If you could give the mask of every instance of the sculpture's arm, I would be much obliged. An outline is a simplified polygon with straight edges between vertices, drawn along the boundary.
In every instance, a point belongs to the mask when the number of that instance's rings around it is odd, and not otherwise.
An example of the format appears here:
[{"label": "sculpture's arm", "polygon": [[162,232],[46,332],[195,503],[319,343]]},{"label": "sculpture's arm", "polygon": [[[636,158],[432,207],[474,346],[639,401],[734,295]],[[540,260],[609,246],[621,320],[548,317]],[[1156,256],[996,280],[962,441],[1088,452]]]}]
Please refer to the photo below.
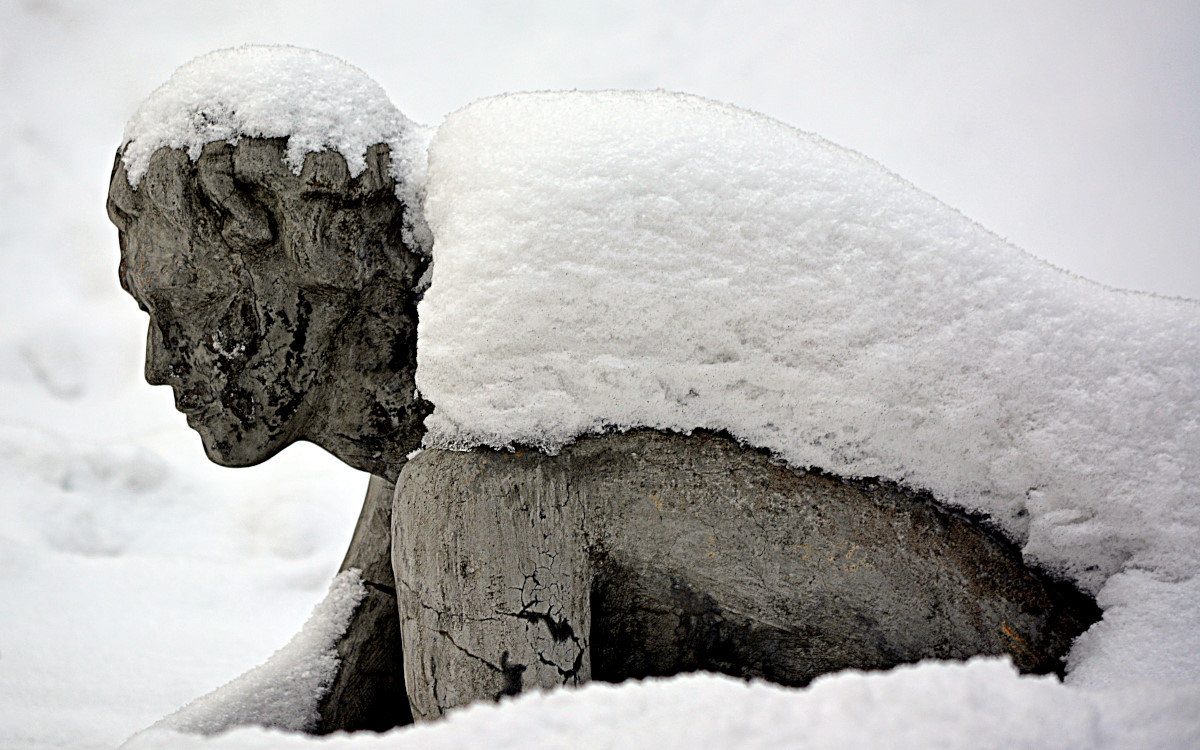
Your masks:
[{"label": "sculpture's arm", "polygon": [[394,484],[380,477],[372,476],[359,520],[340,571],[359,568],[366,592],[337,648],[340,662],[337,676],[319,706],[321,719],[316,731],[321,734],[339,730],[371,729],[380,731],[412,722],[404,682],[401,641],[391,558],[391,513]]},{"label": "sculpture's arm", "polygon": [[516,466],[506,469],[507,455],[438,451],[439,461],[422,461],[429,453],[418,455],[408,463],[398,479],[392,518],[393,559],[404,648],[405,678],[414,718],[434,719],[453,707],[531,689],[583,684],[590,678],[591,576],[583,530],[583,509],[562,475],[528,480]]}]

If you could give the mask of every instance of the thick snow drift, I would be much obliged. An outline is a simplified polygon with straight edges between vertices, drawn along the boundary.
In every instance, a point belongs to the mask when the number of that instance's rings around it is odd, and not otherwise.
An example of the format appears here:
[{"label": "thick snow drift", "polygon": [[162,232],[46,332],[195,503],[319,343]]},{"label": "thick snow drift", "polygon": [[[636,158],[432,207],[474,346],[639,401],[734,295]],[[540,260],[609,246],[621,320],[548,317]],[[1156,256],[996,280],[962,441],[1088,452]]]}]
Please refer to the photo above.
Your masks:
[{"label": "thick snow drift", "polygon": [[201,697],[155,724],[150,731],[162,731],[213,734],[238,725],[251,724],[270,726],[297,732],[308,730],[317,723],[319,701],[335,677],[339,663],[336,645],[348,626],[353,612],[366,594],[359,570],[351,569],[339,574],[331,583],[328,595],[316,608],[301,631],[265,663],[249,671],[210,694]]},{"label": "thick snow drift", "polygon": [[1200,304],[1116,291],[1064,273],[1013,247],[866,158],[765,117],[697,98],[656,92],[510,94],[474,103],[447,118],[430,146],[427,217],[435,237],[433,282],[420,307],[418,387],[435,405],[427,445],[453,447],[528,444],[551,450],[584,433],[611,428],[722,429],[799,467],[813,466],[847,476],[879,476],[931,491],[942,501],[987,514],[1023,545],[1028,557],[1095,590],[1124,565],[1176,580],[1196,573],[1200,533]]},{"label": "thick snow drift", "polygon": [[164,733],[148,733],[130,743],[129,750],[212,748],[417,748],[426,750],[482,747],[499,750],[531,748],[619,748],[653,746],[658,750],[863,747],[914,748],[1193,748],[1200,740],[1195,716],[1200,710],[1200,690],[1089,691],[1067,688],[1052,678],[1021,677],[1003,660],[979,659],[963,664],[930,663],[901,667],[887,673],[846,673],[819,679],[803,691],[708,674],[617,685],[592,684],[580,690],[527,694],[499,705],[478,705],[453,713],[443,721],[377,736],[369,733],[313,738],[249,728],[207,740]]}]

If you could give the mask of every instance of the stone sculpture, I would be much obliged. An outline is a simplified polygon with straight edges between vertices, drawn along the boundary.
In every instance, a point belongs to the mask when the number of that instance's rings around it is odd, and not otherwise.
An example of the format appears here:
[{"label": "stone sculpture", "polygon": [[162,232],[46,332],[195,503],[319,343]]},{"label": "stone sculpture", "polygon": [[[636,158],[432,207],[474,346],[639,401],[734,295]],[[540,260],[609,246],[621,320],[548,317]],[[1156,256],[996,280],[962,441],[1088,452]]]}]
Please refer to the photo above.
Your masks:
[{"label": "stone sculpture", "polygon": [[283,162],[285,139],[246,139],[237,145],[210,143],[194,164],[182,150],[162,149],[155,154],[136,191],[130,187],[119,159],[114,170],[108,212],[121,231],[121,284],[150,316],[145,377],[150,383],[172,386],[178,407],[201,437],[210,460],[228,467],[263,462],[296,439],[315,442],[356,468],[394,480],[406,454],[419,446],[421,423],[429,409],[415,394],[416,300],[412,292],[428,261],[400,241],[405,209],[394,196],[385,145],[368,152],[368,169],[351,180],[344,158],[333,152],[312,153],[297,176]]},{"label": "stone sculpture", "polygon": [[225,466],[245,466],[264,461],[295,440],[313,441],[373,477],[353,544],[342,568],[360,568],[369,591],[343,644],[340,676],[327,697],[322,729],[385,728],[409,721],[404,693],[389,540],[391,489],[408,453],[420,446],[421,424],[430,407],[415,395],[415,286],[429,261],[400,242],[406,208],[395,198],[386,145],[369,150],[366,171],[351,180],[344,158],[333,152],[311,153],[300,176],[284,165],[284,139],[245,139],[236,145],[210,143],[194,163],[180,150],[160,149],[134,191],[118,155],[110,186],[108,214],[120,231],[122,286],[150,316],[145,373],[147,382],[172,386],[178,408],[201,436],[209,459]]},{"label": "stone sculpture", "polygon": [[366,171],[352,179],[340,154],[310,153],[297,176],[284,164],[285,139],[242,138],[237,144],[210,143],[194,163],[182,150],[160,148],[135,191],[118,157],[110,184],[109,215],[121,232],[121,283],[149,315],[146,380],[170,386],[212,461],[235,467],[261,462],[295,440],[312,441],[373,478],[344,567],[360,568],[370,591],[338,647],[343,666],[321,705],[319,731],[386,727],[438,716],[456,706],[526,690],[705,669],[799,686],[826,672],[850,667],[883,668],[920,659],[1007,653],[1024,671],[1056,672],[1072,639],[1099,616],[1088,597],[1023,565],[1018,548],[976,520],[941,507],[931,498],[885,483],[796,471],[720,434],[617,433],[583,438],[554,457],[532,450],[511,452],[426,450],[406,459],[419,446],[429,405],[415,393],[416,301],[427,260],[401,239],[413,208],[397,200],[382,144],[369,150]]},{"label": "stone sculpture", "polygon": [[724,436],[702,433],[686,436],[646,430],[584,438],[551,457],[537,451],[425,451],[407,464],[398,481],[393,513],[393,552],[409,698],[415,718],[432,718],[455,706],[529,689],[581,684],[592,678],[612,681],[701,669],[801,686],[820,674],[846,668],[886,668],[927,658],[965,658],[979,654],[1007,654],[1026,672],[1056,672],[1072,639],[1096,618],[1095,606],[1067,585],[1053,583],[1025,567],[1015,546],[923,497],[886,484],[793,471]]}]

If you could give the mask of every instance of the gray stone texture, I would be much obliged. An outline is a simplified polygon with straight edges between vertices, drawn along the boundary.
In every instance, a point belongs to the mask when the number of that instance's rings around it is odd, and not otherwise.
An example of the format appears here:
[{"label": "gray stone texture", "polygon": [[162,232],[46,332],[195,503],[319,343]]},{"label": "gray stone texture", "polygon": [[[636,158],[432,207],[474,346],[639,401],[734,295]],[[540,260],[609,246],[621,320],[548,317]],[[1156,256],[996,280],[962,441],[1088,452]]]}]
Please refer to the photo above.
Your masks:
[{"label": "gray stone texture", "polygon": [[404,680],[399,620],[391,559],[391,516],[394,485],[383,478],[373,476],[347,553],[339,571],[358,568],[367,591],[366,598],[355,611],[345,634],[337,645],[341,665],[337,676],[319,705],[320,721],[315,733],[322,734],[340,730],[351,731],[365,729],[380,731],[412,722]]},{"label": "gray stone texture", "polygon": [[210,460],[230,467],[260,463],[297,439],[317,443],[355,467],[393,480],[406,454],[418,446],[428,405],[415,395],[416,298],[412,292],[428,261],[405,248],[400,238],[409,213],[395,195],[386,145],[370,149],[365,172],[351,179],[344,160],[336,151],[310,154],[298,176],[283,163],[286,140],[245,138],[237,144],[209,143],[195,163],[182,151],[164,148],[156,152],[136,191],[129,186],[119,156],[110,183],[108,214],[121,232],[121,284],[150,316],[145,374],[149,383],[171,385],[177,405],[200,435]]},{"label": "gray stone texture", "polygon": [[408,689],[415,717],[428,719],[472,700],[497,698],[514,690],[576,684],[590,678],[612,681],[701,669],[795,686],[843,668],[884,668],[928,658],[959,659],[981,654],[1008,654],[1023,672],[1058,672],[1072,640],[1099,616],[1090,599],[1027,568],[1013,545],[975,521],[891,484],[793,471],[725,437],[702,432],[687,436],[637,431],[583,439],[551,457],[536,451],[423,451],[401,471],[393,516],[393,564],[397,578]]},{"label": "gray stone texture", "polygon": [[137,189],[130,187],[118,152],[110,184],[108,214],[119,231],[121,251],[120,282],[149,316],[145,379],[173,387],[177,407],[200,435],[209,458],[226,466],[256,465],[298,439],[318,443],[351,466],[374,474],[344,568],[360,567],[369,591],[338,647],[343,666],[321,705],[320,733],[342,729],[384,729],[411,721],[403,683],[402,656],[390,558],[391,485],[409,452],[418,447],[429,406],[415,391],[416,297],[412,292],[429,261],[404,246],[401,233],[412,222],[411,211],[396,198],[387,146],[370,148],[365,172],[351,179],[343,157],[333,152],[309,153],[299,176],[283,163],[286,140],[245,138],[237,144],[209,143],[195,163],[182,151],[164,148],[155,153]]}]

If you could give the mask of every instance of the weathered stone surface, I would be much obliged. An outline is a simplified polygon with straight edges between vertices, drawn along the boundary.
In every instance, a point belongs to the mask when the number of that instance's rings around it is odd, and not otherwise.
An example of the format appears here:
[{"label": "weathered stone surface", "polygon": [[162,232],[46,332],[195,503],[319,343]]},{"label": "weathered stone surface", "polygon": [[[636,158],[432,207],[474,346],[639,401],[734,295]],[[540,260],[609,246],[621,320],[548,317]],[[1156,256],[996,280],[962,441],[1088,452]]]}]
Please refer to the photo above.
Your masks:
[{"label": "weathered stone surface", "polygon": [[401,236],[409,211],[395,196],[387,146],[374,146],[367,152],[367,170],[352,179],[339,153],[310,153],[299,176],[283,163],[286,139],[244,138],[237,145],[210,143],[195,163],[180,149],[157,150],[136,191],[129,186],[119,155],[110,184],[108,213],[120,231],[122,285],[150,316],[145,378],[174,388],[176,404],[202,438],[209,458],[226,466],[258,464],[298,439],[318,443],[352,466],[391,479],[419,440],[429,405],[415,395],[416,300],[413,290],[428,261],[405,247]]},{"label": "weathered stone surface", "polygon": [[1008,654],[1024,672],[1058,672],[1072,639],[1099,616],[1090,599],[1025,567],[1016,548],[978,523],[895,486],[793,471],[724,437],[700,433],[688,436],[639,431],[584,439],[552,457],[536,452],[424,451],[401,471],[393,518],[393,560],[399,588],[408,688],[416,718],[435,716],[449,708],[516,689],[570,683],[590,676],[609,681],[701,669],[801,686],[820,674],[844,668],[883,668],[927,658],[964,658],[981,654]]},{"label": "weathered stone surface", "polygon": [[351,179],[343,157],[333,152],[310,153],[299,176],[283,163],[286,139],[242,138],[237,145],[210,143],[195,163],[181,150],[159,149],[136,190],[129,186],[119,153],[110,182],[108,213],[118,228],[121,247],[120,283],[150,316],[145,378],[174,388],[176,405],[200,435],[210,460],[229,466],[256,465],[296,440],[314,441],[352,466],[375,474],[344,566],[361,568],[369,592],[337,648],[343,662],[334,685],[322,701],[320,731],[366,728],[384,729],[411,721],[403,683],[399,629],[390,559],[391,484],[409,452],[418,446],[429,407],[415,392],[416,299],[412,292],[429,261],[405,247],[401,237],[411,211],[396,198],[386,145],[370,148],[365,172]]},{"label": "weathered stone surface", "polygon": [[340,662],[338,676],[319,705],[320,721],[315,733],[323,734],[339,730],[351,731],[365,729],[381,731],[413,722],[404,683],[400,622],[397,608],[391,557],[391,514],[394,485],[382,478],[372,476],[362,511],[346,556],[340,570],[359,569],[367,589],[366,599],[359,605],[345,633],[337,645]]},{"label": "weathered stone surface", "polygon": [[405,674],[413,716],[421,720],[440,716],[446,709],[484,698],[493,699],[531,689],[583,684],[590,678],[589,648],[591,572],[586,552],[583,505],[567,495],[562,475],[546,475],[534,466],[527,475],[511,472],[501,477],[489,473],[484,462],[477,471],[468,467],[480,456],[473,453],[449,454],[436,450],[431,456],[449,455],[460,468],[440,471],[446,465],[436,459],[425,462],[411,475],[402,472],[393,512],[393,557],[405,652]]}]

